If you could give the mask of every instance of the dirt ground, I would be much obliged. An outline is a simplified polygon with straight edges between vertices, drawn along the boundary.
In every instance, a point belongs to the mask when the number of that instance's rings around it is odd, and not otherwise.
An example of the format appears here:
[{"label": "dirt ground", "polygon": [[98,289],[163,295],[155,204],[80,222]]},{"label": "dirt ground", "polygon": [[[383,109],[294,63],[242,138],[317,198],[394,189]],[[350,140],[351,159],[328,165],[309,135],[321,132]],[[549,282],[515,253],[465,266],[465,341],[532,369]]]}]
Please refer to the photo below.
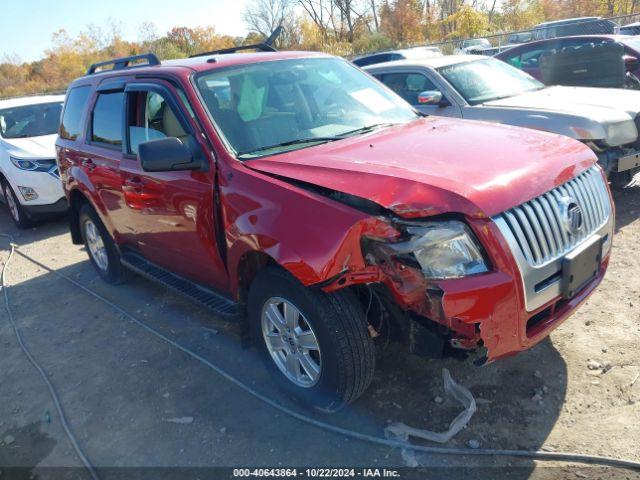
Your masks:
[{"label": "dirt ground", "polygon": [[[640,478],[637,472],[558,463],[553,464],[511,459],[488,459],[411,454],[350,439],[298,422],[249,396],[200,363],[143,330],[111,308],[17,255],[8,273],[9,299],[24,340],[54,383],[77,439],[103,478],[135,478],[152,471],[150,478],[162,478],[169,470],[154,470],[149,467],[280,466],[347,466],[400,467],[411,464],[429,468],[420,472],[421,478]],[[442,392],[442,367],[449,368],[454,379],[471,390],[479,406],[468,426],[446,446],[463,447],[477,442],[481,448],[536,449],[579,452],[640,460],[640,189],[638,185],[616,195],[617,219],[612,261],[604,282],[588,302],[545,341],[524,354],[480,368],[457,360],[426,360],[395,351],[379,364],[373,384],[361,400],[333,417],[305,412],[324,421],[379,436],[389,421],[399,421],[421,428],[443,430],[460,408]],[[272,386],[254,350],[241,348],[237,328],[212,318],[209,313],[139,277],[120,287],[105,285],[94,272],[82,248],[71,244],[64,220],[50,222],[28,231],[17,232],[1,205],[0,232],[12,233],[23,252],[81,282],[171,338],[283,404],[300,410]],[[81,465],[62,429],[46,387],[19,348],[3,309],[0,313],[0,479],[16,478],[15,466],[38,467],[24,472],[24,478],[89,478],[82,469],[46,470],[50,467],[77,467]],[[6,260],[8,242],[0,237],[0,256]],[[133,471],[125,467],[148,467]],[[218,478],[206,473],[200,478]]]}]

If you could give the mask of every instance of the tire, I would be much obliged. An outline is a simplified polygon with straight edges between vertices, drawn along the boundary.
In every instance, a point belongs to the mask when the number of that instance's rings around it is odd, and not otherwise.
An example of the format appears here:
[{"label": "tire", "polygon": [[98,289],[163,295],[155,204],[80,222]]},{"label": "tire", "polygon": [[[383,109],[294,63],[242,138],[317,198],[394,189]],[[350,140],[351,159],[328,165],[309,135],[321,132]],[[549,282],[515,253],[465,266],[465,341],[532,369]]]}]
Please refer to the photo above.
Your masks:
[{"label": "tire", "polygon": [[95,211],[89,204],[85,204],[80,208],[79,215],[79,223],[83,241],[89,257],[94,267],[103,280],[111,284],[118,284],[123,282],[127,277],[128,273],[122,265],[120,261],[120,254],[113,240]]},{"label": "tire", "polygon": [[33,222],[24,208],[20,203],[15,193],[9,183],[5,179],[2,182],[2,187],[6,205],[10,216],[16,226],[20,229],[26,229],[33,226]]},{"label": "tire", "polygon": [[622,191],[630,183],[633,178],[632,171],[627,171],[623,172],[612,172],[609,176],[610,186],[612,190],[617,191]]},{"label": "tire", "polygon": [[[325,412],[334,412],[359,398],[371,383],[375,367],[375,348],[369,334],[363,310],[354,293],[345,289],[331,294],[316,289],[304,287],[287,272],[275,267],[269,267],[260,273],[251,285],[248,301],[248,315],[254,341],[258,345],[267,368],[277,383],[288,393],[305,404]],[[291,318],[296,318],[295,309],[298,313],[296,329],[286,332],[287,322],[280,323],[280,330],[270,319],[277,317],[274,308],[280,315],[279,320],[283,320],[285,305],[289,312],[294,312]],[[317,369],[309,375],[309,359],[313,360]],[[315,340],[317,350],[305,348]],[[307,360],[295,362],[302,357]],[[267,346],[267,337],[272,346]],[[287,358],[293,359],[290,365]]]}]

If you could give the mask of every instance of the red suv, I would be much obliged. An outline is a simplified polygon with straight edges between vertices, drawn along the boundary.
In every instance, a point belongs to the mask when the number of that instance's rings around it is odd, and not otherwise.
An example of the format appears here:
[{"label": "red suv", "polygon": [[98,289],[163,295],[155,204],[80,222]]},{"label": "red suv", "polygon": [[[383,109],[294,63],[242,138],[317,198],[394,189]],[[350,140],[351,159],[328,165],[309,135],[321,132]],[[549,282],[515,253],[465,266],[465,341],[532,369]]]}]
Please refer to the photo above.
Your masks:
[{"label": "red suv", "polygon": [[97,64],[69,87],[57,147],[61,175],[70,206],[70,227],[74,243],[86,245],[92,264],[107,282],[118,283],[130,269],[194,298],[221,317],[243,322],[278,382],[295,395],[322,410],[333,411],[363,394],[373,377],[376,347],[392,340],[405,343],[413,354],[436,356],[476,349],[481,364],[525,350],[543,339],[593,292],[606,271],[613,234],[613,207],[605,178],[590,148],[568,138],[517,128],[442,118],[424,118],[383,85],[342,59],[318,53],[284,52],[231,53],[225,51],[161,63],[151,54]]}]

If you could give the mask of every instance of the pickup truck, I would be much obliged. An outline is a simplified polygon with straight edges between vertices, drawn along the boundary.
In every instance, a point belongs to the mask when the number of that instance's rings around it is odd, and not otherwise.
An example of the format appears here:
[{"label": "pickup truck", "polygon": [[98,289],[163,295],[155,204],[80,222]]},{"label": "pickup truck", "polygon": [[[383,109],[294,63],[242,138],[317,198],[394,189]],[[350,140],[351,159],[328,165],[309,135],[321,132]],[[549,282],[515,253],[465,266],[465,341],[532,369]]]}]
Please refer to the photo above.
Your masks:
[{"label": "pickup truck", "polygon": [[606,273],[615,217],[605,176],[590,148],[570,138],[513,127],[422,116],[391,91],[347,61],[320,53],[263,51],[239,54],[232,49],[161,62],[151,53],[96,65],[69,86],[56,149],[61,176],[70,207],[70,228],[73,242],[85,245],[97,273],[107,282],[120,283],[131,270],[188,296],[211,310],[217,317],[239,322],[260,351],[276,382],[309,405],[328,413],[362,396],[373,378],[377,350],[391,341],[402,342],[412,353],[434,357],[472,352],[479,365],[515,354],[540,342],[592,293]]}]

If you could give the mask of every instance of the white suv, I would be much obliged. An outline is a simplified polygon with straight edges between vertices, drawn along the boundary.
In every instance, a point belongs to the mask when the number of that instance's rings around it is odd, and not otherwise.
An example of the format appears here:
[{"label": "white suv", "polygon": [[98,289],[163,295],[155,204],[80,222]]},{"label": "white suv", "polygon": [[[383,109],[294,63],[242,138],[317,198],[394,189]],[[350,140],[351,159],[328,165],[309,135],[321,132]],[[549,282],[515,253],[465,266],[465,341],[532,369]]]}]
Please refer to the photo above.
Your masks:
[{"label": "white suv", "polygon": [[65,213],[67,209],[67,202],[63,192],[56,161],[55,144],[64,97],[60,95],[38,96],[0,100],[0,180],[2,188],[2,197],[14,221],[19,228],[26,228],[32,225],[33,221],[48,215]]}]

